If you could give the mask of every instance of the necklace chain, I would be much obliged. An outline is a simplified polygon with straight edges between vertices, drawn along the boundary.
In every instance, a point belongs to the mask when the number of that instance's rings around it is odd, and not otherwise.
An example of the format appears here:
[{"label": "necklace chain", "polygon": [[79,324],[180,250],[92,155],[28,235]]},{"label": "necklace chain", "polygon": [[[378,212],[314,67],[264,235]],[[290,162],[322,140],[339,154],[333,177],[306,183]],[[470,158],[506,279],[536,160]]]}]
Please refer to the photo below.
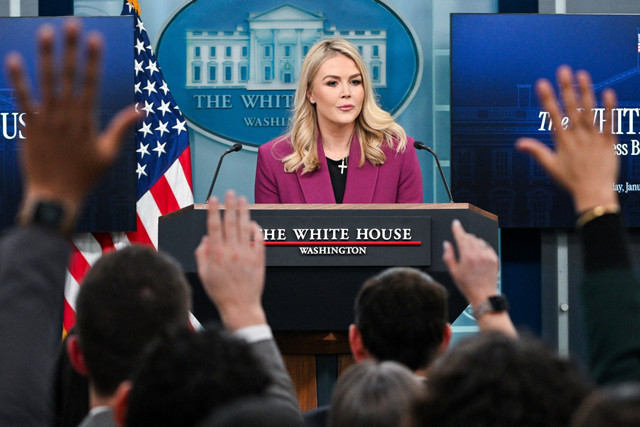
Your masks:
[{"label": "necklace chain", "polygon": [[324,142],[324,140],[322,140],[323,147],[325,152],[325,156],[328,153],[336,155],[338,153],[336,161],[337,160],[344,159],[342,158],[348,157],[350,149],[350,142],[347,148],[346,152],[339,152],[332,149],[327,146]]}]

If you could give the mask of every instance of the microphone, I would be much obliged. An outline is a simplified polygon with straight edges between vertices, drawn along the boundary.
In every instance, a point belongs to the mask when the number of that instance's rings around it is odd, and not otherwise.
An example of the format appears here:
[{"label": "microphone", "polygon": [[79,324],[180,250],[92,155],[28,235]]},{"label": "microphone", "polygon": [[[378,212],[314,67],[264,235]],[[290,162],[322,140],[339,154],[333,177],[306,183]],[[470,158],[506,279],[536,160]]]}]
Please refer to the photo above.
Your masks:
[{"label": "microphone", "polygon": [[434,151],[429,147],[425,144],[419,141],[414,141],[414,146],[416,149],[425,150],[432,154],[435,160],[442,179],[444,185],[449,198],[449,203],[454,203],[451,192],[439,161],[438,157]]},{"label": "microphone", "polygon": [[226,155],[232,153],[230,152],[235,152],[240,151],[243,147],[241,143],[236,143],[225,151],[220,158],[211,184],[210,188],[206,197],[205,202],[208,201],[214,187],[223,159]]}]

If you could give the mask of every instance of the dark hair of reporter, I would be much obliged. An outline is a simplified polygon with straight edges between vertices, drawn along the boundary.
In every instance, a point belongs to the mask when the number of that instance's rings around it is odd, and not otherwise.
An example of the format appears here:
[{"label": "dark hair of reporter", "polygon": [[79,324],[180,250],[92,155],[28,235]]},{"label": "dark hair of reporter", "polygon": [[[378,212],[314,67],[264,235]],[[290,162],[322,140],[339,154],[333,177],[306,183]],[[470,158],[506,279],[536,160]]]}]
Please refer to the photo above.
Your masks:
[{"label": "dark hair of reporter", "polygon": [[92,385],[100,395],[111,396],[121,382],[127,379],[147,344],[166,327],[187,327],[189,323],[190,289],[182,270],[174,259],[149,247],[134,245],[106,254],[96,262],[83,281],[77,300],[76,308],[77,316],[76,324],[79,343],[85,359]]},{"label": "dark hair of reporter", "polygon": [[180,426],[184,427],[195,426],[202,421],[213,411],[221,406],[243,397],[262,395],[271,382],[268,373],[252,353],[248,344],[218,327],[211,325],[204,331],[196,332],[186,329],[170,332],[152,344],[132,376],[132,386],[129,396],[126,420],[126,427],[148,426],[161,427]]},{"label": "dark hair of reporter", "polygon": [[585,400],[576,413],[571,425],[571,427],[631,427],[640,426],[640,383],[633,382],[631,383],[623,383],[612,385],[596,390]]},{"label": "dark hair of reporter", "polygon": [[441,359],[429,379],[426,398],[417,407],[418,426],[517,426],[521,427],[568,426],[575,411],[591,390],[591,384],[573,362],[557,355],[540,341],[531,337],[513,338],[497,333],[488,333],[475,336],[455,346]]},{"label": "dark hair of reporter", "polygon": [[411,268],[391,268],[367,280],[358,293],[355,304],[355,323],[361,334],[364,347],[379,361],[394,360],[414,371],[426,367],[435,359],[439,347],[443,339],[443,332],[448,320],[447,290],[424,272]]}]

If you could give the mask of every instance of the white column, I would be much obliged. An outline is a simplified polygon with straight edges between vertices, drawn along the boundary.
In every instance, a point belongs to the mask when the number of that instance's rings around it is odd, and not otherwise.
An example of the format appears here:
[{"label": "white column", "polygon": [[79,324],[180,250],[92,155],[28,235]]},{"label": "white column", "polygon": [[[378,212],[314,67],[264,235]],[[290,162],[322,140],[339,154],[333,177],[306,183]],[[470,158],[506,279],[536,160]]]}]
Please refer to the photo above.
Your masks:
[{"label": "white column", "polygon": [[10,0],[9,9],[9,16],[12,17],[16,17],[21,16],[21,0]]},{"label": "white column", "polygon": [[557,283],[558,317],[558,353],[562,356],[569,356],[569,268],[568,245],[568,235],[566,231],[557,231]]}]

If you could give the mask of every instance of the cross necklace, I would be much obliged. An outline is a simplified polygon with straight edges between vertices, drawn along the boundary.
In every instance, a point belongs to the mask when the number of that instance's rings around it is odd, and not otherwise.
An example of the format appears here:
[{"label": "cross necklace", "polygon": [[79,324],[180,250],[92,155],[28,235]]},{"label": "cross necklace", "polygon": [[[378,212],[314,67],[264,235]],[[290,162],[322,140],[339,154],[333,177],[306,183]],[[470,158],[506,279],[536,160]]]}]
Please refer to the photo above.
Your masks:
[{"label": "cross necklace", "polygon": [[[341,163],[337,166],[340,170],[340,174],[343,175],[345,170],[348,168],[348,161],[349,155],[348,150],[346,156],[341,159]],[[322,140],[322,143],[324,147],[325,152],[325,156],[327,152],[336,154],[336,152],[330,149],[324,144],[324,140]]]},{"label": "cross necklace", "polygon": [[344,170],[348,168],[348,157],[350,156],[345,156],[347,157],[342,158],[342,160],[338,167],[340,170],[341,175],[344,174]]}]

